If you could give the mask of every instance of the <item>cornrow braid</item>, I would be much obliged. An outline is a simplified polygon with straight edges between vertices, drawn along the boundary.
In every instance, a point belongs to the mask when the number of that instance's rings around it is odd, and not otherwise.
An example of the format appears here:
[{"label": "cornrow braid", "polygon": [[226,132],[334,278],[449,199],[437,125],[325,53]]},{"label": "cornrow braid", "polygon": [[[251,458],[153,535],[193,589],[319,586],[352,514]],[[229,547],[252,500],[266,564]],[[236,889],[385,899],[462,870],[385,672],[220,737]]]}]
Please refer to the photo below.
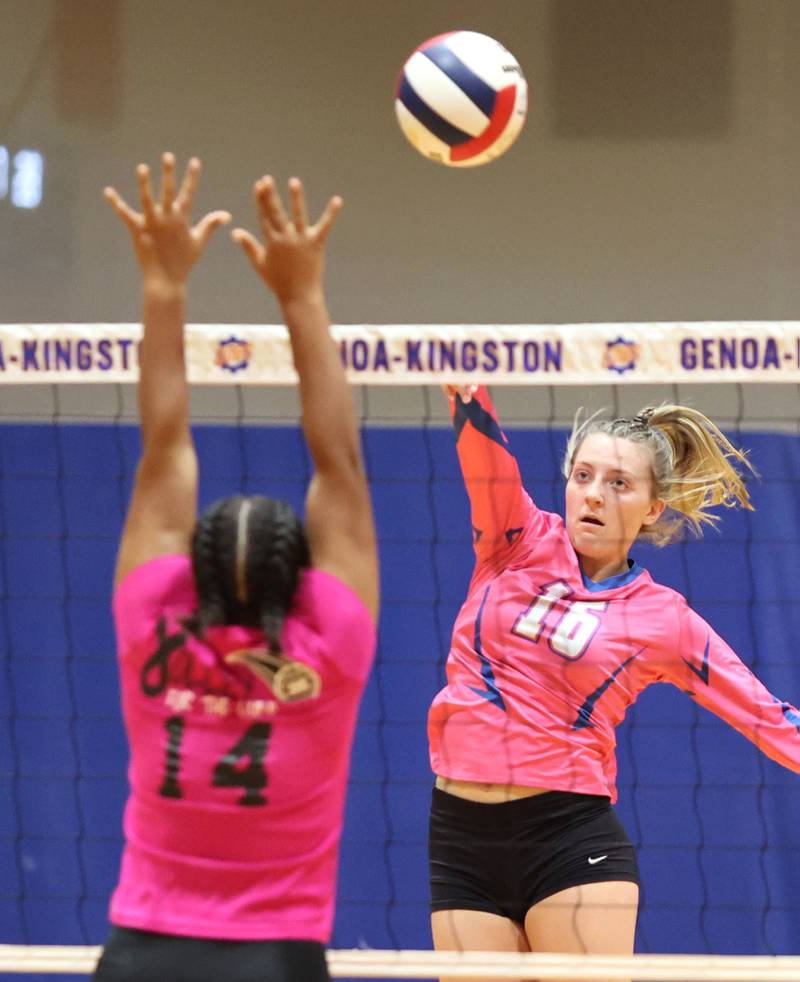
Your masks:
[{"label": "cornrow braid", "polygon": [[207,627],[216,624],[235,624],[262,629],[272,652],[280,652],[280,633],[296,587],[300,570],[309,564],[308,546],[302,524],[288,503],[260,496],[247,497],[233,496],[215,503],[201,517],[196,526],[192,543],[193,568],[199,603],[198,611],[184,623],[201,637]]},{"label": "cornrow braid", "polygon": [[665,404],[655,407],[647,407],[634,416],[611,419],[599,418],[598,413],[582,421],[580,411],[576,416],[564,458],[564,475],[569,477],[575,455],[584,439],[593,433],[601,433],[646,445],[650,451],[654,498],[661,498],[667,505],[664,515],[656,522],[641,529],[639,538],[660,546],[674,541],[686,526],[699,537],[705,525],[714,526],[720,518],[711,510],[717,506],[753,509],[740,469],[756,474],[745,453],[734,446],[712,420],[696,409],[680,405]]},{"label": "cornrow braid", "polygon": [[250,518],[249,544],[245,573],[248,595],[255,609],[258,624],[262,629],[273,652],[280,651],[279,636],[296,587],[300,569],[309,565],[308,547],[303,527],[291,507],[286,502],[263,498],[255,500],[261,503],[261,507],[255,507]]},{"label": "cornrow braid", "polygon": [[210,507],[196,524],[191,545],[193,570],[196,588],[200,602],[199,608],[192,620],[193,625],[201,632],[204,628],[213,624],[224,623],[228,604],[224,580],[224,570],[227,564],[227,558],[220,553],[225,544],[226,509],[229,499],[223,499]]}]

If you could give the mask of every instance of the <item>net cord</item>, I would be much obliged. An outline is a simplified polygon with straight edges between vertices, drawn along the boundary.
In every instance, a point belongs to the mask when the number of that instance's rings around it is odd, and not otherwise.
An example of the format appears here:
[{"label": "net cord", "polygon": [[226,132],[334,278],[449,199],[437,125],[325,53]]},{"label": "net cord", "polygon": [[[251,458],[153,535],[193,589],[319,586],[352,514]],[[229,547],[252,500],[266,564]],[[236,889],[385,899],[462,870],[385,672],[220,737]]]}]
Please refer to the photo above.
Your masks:
[{"label": "net cord", "polygon": [[[623,977],[643,982],[765,982],[800,982],[800,957],[788,956],[599,955],[531,954],[484,952],[382,951],[381,950],[332,950],[327,953],[329,969],[333,978],[393,978],[436,979],[443,974],[452,979],[480,979],[490,975],[497,979],[573,980],[577,982],[616,982]],[[101,951],[98,947],[0,945],[0,972],[86,975],[92,972]]]}]

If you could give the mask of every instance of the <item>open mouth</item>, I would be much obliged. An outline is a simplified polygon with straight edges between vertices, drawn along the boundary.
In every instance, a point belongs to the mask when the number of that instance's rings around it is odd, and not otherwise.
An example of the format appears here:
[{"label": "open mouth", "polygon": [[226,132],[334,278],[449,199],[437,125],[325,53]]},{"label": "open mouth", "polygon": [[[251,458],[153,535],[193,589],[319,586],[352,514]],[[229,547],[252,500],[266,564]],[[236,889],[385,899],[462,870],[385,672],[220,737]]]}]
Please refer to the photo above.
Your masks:
[{"label": "open mouth", "polygon": [[594,516],[589,515],[585,515],[580,518],[580,522],[583,524],[587,524],[599,527],[601,527],[605,524],[602,521]]}]

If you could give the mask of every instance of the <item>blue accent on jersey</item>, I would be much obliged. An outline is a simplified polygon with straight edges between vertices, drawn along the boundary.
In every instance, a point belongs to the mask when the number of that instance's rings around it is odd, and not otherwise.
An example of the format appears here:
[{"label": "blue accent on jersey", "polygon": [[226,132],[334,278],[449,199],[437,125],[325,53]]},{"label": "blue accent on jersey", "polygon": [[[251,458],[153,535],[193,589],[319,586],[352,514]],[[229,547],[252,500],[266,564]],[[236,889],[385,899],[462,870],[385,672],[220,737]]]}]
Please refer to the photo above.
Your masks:
[{"label": "blue accent on jersey", "polygon": [[467,421],[469,421],[476,430],[511,454],[510,450],[498,423],[488,411],[474,398],[465,403],[458,394],[455,400],[455,408],[453,423],[457,441]]},{"label": "blue accent on jersey", "polygon": [[594,581],[588,577],[581,567],[581,574],[583,582],[585,588],[591,592],[598,592],[606,590],[618,588],[631,582],[644,572],[644,568],[634,561],[628,559],[629,569],[625,572],[612,576],[600,581]]},{"label": "blue accent on jersey", "polygon": [[456,146],[471,140],[472,136],[454,126],[430,108],[419,96],[403,74],[397,95],[400,101],[411,114],[436,137],[449,146]]},{"label": "blue accent on jersey", "polygon": [[616,680],[620,673],[639,655],[644,651],[645,645],[619,665],[609,677],[593,692],[587,698],[578,711],[578,716],[571,726],[575,730],[594,726],[591,719],[594,708],[599,699]]},{"label": "blue accent on jersey", "polygon": [[519,536],[523,532],[523,527],[509,529],[505,531],[505,536],[509,545],[511,545]]},{"label": "blue accent on jersey", "polygon": [[709,659],[710,635],[708,636],[704,652],[702,664],[699,669],[687,659],[682,658],[692,672],[705,684],[709,685]]},{"label": "blue accent on jersey", "polygon": [[456,443],[458,442],[462,431],[468,420],[466,412],[465,405],[458,395],[455,397],[454,412],[452,422]]},{"label": "blue accent on jersey", "polygon": [[474,636],[474,648],[481,664],[481,675],[486,685],[485,689],[469,686],[471,690],[496,706],[503,712],[507,711],[502,695],[498,689],[491,665],[482,650],[481,631],[481,625],[483,612],[491,586],[490,584],[485,590],[476,618]]},{"label": "blue accent on jersey", "polygon": [[800,732],[800,714],[788,703],[775,699],[775,701],[779,703],[784,718]]},{"label": "blue accent on jersey", "polygon": [[457,85],[486,116],[491,119],[496,103],[496,94],[495,90],[474,73],[453,51],[446,43],[442,42],[424,48],[421,53],[428,58]]}]

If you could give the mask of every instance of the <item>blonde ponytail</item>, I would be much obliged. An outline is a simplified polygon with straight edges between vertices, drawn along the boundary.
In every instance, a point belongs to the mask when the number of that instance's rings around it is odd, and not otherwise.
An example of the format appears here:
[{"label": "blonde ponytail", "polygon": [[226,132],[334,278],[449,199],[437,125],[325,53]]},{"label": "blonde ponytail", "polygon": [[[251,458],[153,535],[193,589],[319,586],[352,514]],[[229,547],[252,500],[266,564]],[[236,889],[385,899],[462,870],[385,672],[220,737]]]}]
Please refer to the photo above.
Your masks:
[{"label": "blonde ponytail", "polygon": [[715,526],[720,517],[711,510],[716,507],[741,507],[753,510],[745,483],[737,466],[756,474],[745,453],[734,447],[712,420],[699,411],[685,406],[665,404],[657,407],[647,407],[635,416],[610,420],[593,416],[582,422],[577,416],[568,442],[564,462],[564,474],[569,477],[576,451],[587,436],[597,432],[643,444],[650,448],[653,479],[653,497],[662,499],[668,505],[663,515],[655,524],[641,528],[639,539],[662,546],[676,539],[686,526],[699,536],[706,525]]}]

